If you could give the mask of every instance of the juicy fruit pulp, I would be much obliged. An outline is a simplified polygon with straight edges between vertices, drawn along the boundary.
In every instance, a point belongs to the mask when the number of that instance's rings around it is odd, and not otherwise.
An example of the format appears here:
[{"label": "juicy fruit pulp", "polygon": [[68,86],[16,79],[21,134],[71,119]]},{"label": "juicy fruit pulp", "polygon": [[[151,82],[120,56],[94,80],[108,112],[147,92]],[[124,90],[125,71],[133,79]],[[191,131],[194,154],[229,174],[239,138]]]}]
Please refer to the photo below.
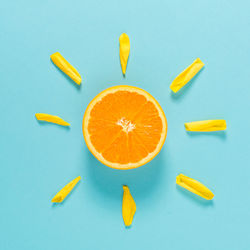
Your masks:
[{"label": "juicy fruit pulp", "polygon": [[164,143],[167,132],[167,122],[163,111],[160,106],[154,98],[144,90],[135,87],[127,86],[116,86],[108,89],[100,93],[89,105],[86,110],[83,121],[83,134],[88,147],[95,157],[107,166],[120,169],[126,169],[138,167],[146,163],[152,159],[158,154]]}]

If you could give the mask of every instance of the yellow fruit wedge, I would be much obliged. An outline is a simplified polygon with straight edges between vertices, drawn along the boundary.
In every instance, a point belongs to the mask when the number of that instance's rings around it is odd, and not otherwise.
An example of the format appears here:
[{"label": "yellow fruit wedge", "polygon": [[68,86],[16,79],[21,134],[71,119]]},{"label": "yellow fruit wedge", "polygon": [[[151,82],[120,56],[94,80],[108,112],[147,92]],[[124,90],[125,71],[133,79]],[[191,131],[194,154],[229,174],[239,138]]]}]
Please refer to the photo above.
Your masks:
[{"label": "yellow fruit wedge", "polygon": [[185,123],[185,127],[187,131],[200,132],[210,132],[215,131],[226,130],[227,127],[226,122],[225,120],[203,120],[205,121],[200,121]]},{"label": "yellow fruit wedge", "polygon": [[204,64],[200,59],[201,58],[197,58],[192,64],[177,76],[170,86],[170,89],[174,92],[176,93],[177,92],[191,80],[199,71],[203,68]]},{"label": "yellow fruit wedge", "polygon": [[72,190],[79,181],[80,181],[81,177],[79,176],[70,182],[56,194],[52,200],[53,203],[61,203],[67,196]]},{"label": "yellow fruit wedge", "polygon": [[176,177],[176,183],[182,187],[190,191],[191,192],[196,194],[208,200],[212,200],[214,196],[214,194],[205,186],[201,183],[196,180],[193,179],[186,176],[182,174],[181,174]]},{"label": "yellow fruit wedge", "polygon": [[123,33],[120,37],[119,39],[120,45],[120,61],[122,69],[123,74],[125,75],[126,71],[127,63],[130,51],[130,42],[129,38],[127,34]]},{"label": "yellow fruit wedge", "polygon": [[123,195],[122,210],[122,214],[124,222],[124,223],[126,226],[130,226],[132,223],[134,215],[136,211],[136,205],[134,200],[132,196],[128,187],[129,186],[124,185],[123,188],[124,192]]},{"label": "yellow fruit wedge", "polygon": [[59,68],[75,82],[79,85],[80,85],[82,80],[80,75],[76,69],[58,52],[55,53],[50,56],[50,57],[54,64]]},{"label": "yellow fruit wedge", "polygon": [[70,126],[70,124],[69,123],[65,121],[61,118],[60,117],[48,114],[40,113],[36,113],[35,115],[37,119],[37,120],[42,121],[44,121],[48,122],[53,123],[64,126]]}]

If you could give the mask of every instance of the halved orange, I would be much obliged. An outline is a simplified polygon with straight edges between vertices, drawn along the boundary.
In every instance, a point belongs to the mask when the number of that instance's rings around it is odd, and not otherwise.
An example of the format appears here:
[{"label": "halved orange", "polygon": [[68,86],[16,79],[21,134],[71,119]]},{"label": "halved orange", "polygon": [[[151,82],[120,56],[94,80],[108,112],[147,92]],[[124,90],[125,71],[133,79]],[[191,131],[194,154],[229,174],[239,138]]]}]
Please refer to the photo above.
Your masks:
[{"label": "halved orange", "polygon": [[117,86],[106,89],[96,96],[89,104],[85,112],[83,120],[83,134],[88,148],[97,159],[107,166],[118,169],[129,169],[141,166],[153,159],[160,151],[165,141],[167,133],[167,121],[162,109],[156,100],[147,92],[136,87],[128,86]]}]

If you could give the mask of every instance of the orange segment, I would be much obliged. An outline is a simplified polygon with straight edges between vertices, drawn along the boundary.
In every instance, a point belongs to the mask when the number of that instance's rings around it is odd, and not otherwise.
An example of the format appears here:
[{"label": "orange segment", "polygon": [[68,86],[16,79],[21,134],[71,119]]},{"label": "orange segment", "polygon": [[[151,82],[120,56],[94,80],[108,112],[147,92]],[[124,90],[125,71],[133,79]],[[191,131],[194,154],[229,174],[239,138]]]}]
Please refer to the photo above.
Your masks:
[{"label": "orange segment", "polygon": [[167,133],[167,122],[163,111],[158,103],[150,94],[143,90],[135,87],[127,86],[117,86],[108,89],[102,92],[93,99],[86,109],[83,121],[83,133],[87,146],[94,156],[104,164],[110,167],[120,169],[126,169],[135,168],[147,163],[157,155],[163,146]]}]

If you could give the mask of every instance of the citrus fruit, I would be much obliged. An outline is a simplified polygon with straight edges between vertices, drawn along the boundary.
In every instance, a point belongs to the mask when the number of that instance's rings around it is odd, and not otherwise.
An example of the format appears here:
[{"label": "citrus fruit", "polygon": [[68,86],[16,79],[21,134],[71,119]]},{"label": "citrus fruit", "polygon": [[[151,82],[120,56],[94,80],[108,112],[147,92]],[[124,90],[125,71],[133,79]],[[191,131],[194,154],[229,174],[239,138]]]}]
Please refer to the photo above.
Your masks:
[{"label": "citrus fruit", "polygon": [[82,128],[84,137],[88,148],[97,159],[107,166],[118,169],[129,169],[138,167],[145,164],[154,158],[160,151],[166,138],[167,132],[167,121],[163,111],[159,104],[150,94],[143,90],[136,87],[128,86],[116,86],[107,89],[100,93],[91,101],[86,110],[84,115]]}]

